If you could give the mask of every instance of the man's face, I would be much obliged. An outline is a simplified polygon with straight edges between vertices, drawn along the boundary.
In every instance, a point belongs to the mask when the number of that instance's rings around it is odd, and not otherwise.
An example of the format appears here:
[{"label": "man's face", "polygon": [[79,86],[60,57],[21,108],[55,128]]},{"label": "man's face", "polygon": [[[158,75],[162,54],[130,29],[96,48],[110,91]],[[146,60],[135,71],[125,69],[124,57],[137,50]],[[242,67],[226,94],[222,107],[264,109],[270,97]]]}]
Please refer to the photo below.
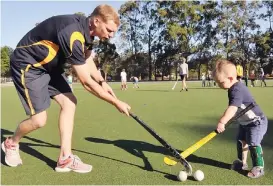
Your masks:
[{"label": "man's face", "polygon": [[107,22],[103,22],[102,19],[98,18],[95,18],[94,21],[94,27],[95,27],[92,34],[94,36],[96,36],[103,40],[105,39],[109,39],[113,37],[114,37],[114,33],[117,31],[118,27],[114,22],[113,20],[108,20]]}]

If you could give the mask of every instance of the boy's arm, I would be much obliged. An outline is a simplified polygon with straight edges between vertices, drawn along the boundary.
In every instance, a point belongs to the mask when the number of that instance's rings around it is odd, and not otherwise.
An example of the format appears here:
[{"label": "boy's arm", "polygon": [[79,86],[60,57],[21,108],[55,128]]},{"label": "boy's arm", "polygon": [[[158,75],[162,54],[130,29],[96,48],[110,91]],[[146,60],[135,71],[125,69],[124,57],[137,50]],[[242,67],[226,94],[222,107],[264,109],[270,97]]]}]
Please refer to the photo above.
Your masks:
[{"label": "boy's arm", "polygon": [[236,106],[229,106],[226,110],[221,118],[220,117],[219,123],[226,124],[236,113],[238,109],[238,107]]},{"label": "boy's arm", "polygon": [[238,109],[238,107],[236,106],[229,106],[224,113],[220,119],[218,123],[217,128],[216,130],[220,133],[224,131],[225,130],[225,126],[228,121],[235,115]]}]

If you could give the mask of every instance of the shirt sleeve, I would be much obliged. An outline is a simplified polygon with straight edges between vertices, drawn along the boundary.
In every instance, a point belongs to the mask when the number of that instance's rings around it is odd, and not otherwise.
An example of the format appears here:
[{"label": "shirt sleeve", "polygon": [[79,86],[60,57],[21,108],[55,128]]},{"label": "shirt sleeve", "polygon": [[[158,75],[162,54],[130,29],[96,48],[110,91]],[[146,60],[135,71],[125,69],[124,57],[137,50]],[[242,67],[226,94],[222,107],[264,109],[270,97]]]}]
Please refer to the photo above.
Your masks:
[{"label": "shirt sleeve", "polygon": [[240,107],[242,105],[243,101],[243,96],[240,90],[241,89],[235,88],[234,89],[230,89],[228,93],[229,101],[229,106],[233,106]]},{"label": "shirt sleeve", "polygon": [[84,52],[86,47],[84,46],[85,41],[84,37],[81,32],[77,31],[70,31],[71,29],[71,27],[68,31],[68,28],[64,28],[61,32],[58,33],[58,38],[60,46],[60,48],[63,52],[65,57],[70,64],[75,65],[80,65],[85,63],[85,54]]}]

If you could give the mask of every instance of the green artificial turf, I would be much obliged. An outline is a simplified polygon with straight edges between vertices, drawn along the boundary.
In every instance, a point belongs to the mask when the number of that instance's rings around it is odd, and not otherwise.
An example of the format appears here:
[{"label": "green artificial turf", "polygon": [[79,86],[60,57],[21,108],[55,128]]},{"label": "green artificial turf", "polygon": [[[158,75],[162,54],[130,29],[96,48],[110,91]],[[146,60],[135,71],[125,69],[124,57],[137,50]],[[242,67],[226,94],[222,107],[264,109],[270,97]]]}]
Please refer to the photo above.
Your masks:
[{"label": "green artificial turf", "polygon": [[[194,170],[202,170],[206,177],[201,183],[190,178],[185,182],[177,182],[176,175],[182,168],[181,166],[169,167],[163,163],[164,153],[169,154],[151,135],[134,120],[121,114],[112,106],[91,95],[78,84],[74,85],[75,94],[78,100],[73,137],[73,152],[85,162],[93,165],[92,173],[82,174],[72,172],[68,173],[57,173],[53,170],[59,154],[58,116],[60,108],[53,101],[48,112],[48,121],[45,127],[31,133],[21,140],[20,153],[24,165],[16,168],[8,167],[2,163],[1,168],[1,184],[7,185],[21,184],[64,185],[92,185],[96,184],[105,185],[122,185],[126,184],[139,185],[152,185],[213,184],[217,185],[224,184],[232,185],[236,184],[250,185],[273,184],[273,147],[272,143],[273,125],[273,86],[273,81],[267,83],[272,87],[263,88],[259,87],[249,88],[255,99],[269,119],[269,128],[263,142],[265,165],[265,176],[259,179],[250,179],[234,171],[229,170],[230,165],[236,157],[236,141],[235,141],[237,125],[232,125],[222,134],[217,136],[211,141],[187,158]],[[130,82],[128,91],[120,91],[118,83],[110,83],[117,96],[122,100],[130,104],[133,112],[149,125],[161,136],[177,149],[184,150],[215,129],[218,120],[228,104],[227,91],[216,88],[201,88],[201,82],[188,83],[190,88],[188,92],[180,92],[180,81],[175,90],[171,90],[174,82],[157,82],[155,83],[140,83],[140,89],[133,89]],[[2,87],[1,132],[2,139],[12,134],[20,120],[25,119],[25,114],[14,87]],[[250,157],[248,163],[251,167]]]}]

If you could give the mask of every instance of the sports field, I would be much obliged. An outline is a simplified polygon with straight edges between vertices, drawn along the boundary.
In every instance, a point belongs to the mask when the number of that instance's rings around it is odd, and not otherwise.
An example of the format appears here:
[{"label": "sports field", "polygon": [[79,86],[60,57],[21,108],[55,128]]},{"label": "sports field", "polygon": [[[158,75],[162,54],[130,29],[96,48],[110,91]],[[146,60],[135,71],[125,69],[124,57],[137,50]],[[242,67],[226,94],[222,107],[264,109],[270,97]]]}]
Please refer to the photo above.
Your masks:
[{"label": "sports field", "polygon": [[[183,168],[179,166],[169,167],[163,163],[164,154],[169,154],[154,138],[133,119],[120,114],[114,107],[100,100],[83,89],[80,84],[74,85],[76,95],[78,99],[78,106],[76,114],[73,141],[74,154],[78,155],[84,162],[92,164],[93,168],[92,172],[87,174],[69,173],[56,173],[54,169],[59,152],[58,118],[59,108],[53,101],[48,113],[48,120],[47,125],[23,138],[20,145],[23,166],[11,168],[1,164],[1,184],[23,185],[27,184],[58,185],[91,185],[95,184],[106,185],[152,185],[213,184],[217,185],[224,184],[256,185],[267,184],[273,184],[273,111],[273,81],[267,83],[271,86],[264,89],[260,87],[250,88],[252,94],[269,119],[269,128],[263,142],[265,165],[265,176],[259,179],[250,179],[234,171],[229,170],[230,165],[236,157],[236,131],[237,125],[232,125],[222,134],[218,136],[187,158],[194,170],[202,170],[206,177],[201,183],[190,178],[185,182],[178,182],[175,175]],[[201,88],[201,82],[189,83],[189,92],[180,92],[180,82],[174,91],[170,90],[175,82],[160,82],[156,83],[140,83],[140,89],[133,89],[130,82],[128,91],[120,91],[118,83],[111,83],[118,97],[131,105],[132,111],[144,121],[173,146],[182,151],[215,129],[218,120],[228,103],[227,92],[218,88]],[[15,130],[18,122],[26,117],[14,87],[2,87],[1,110],[1,141]],[[251,161],[249,157],[249,164],[251,168]],[[1,155],[3,163],[3,151]]]}]

